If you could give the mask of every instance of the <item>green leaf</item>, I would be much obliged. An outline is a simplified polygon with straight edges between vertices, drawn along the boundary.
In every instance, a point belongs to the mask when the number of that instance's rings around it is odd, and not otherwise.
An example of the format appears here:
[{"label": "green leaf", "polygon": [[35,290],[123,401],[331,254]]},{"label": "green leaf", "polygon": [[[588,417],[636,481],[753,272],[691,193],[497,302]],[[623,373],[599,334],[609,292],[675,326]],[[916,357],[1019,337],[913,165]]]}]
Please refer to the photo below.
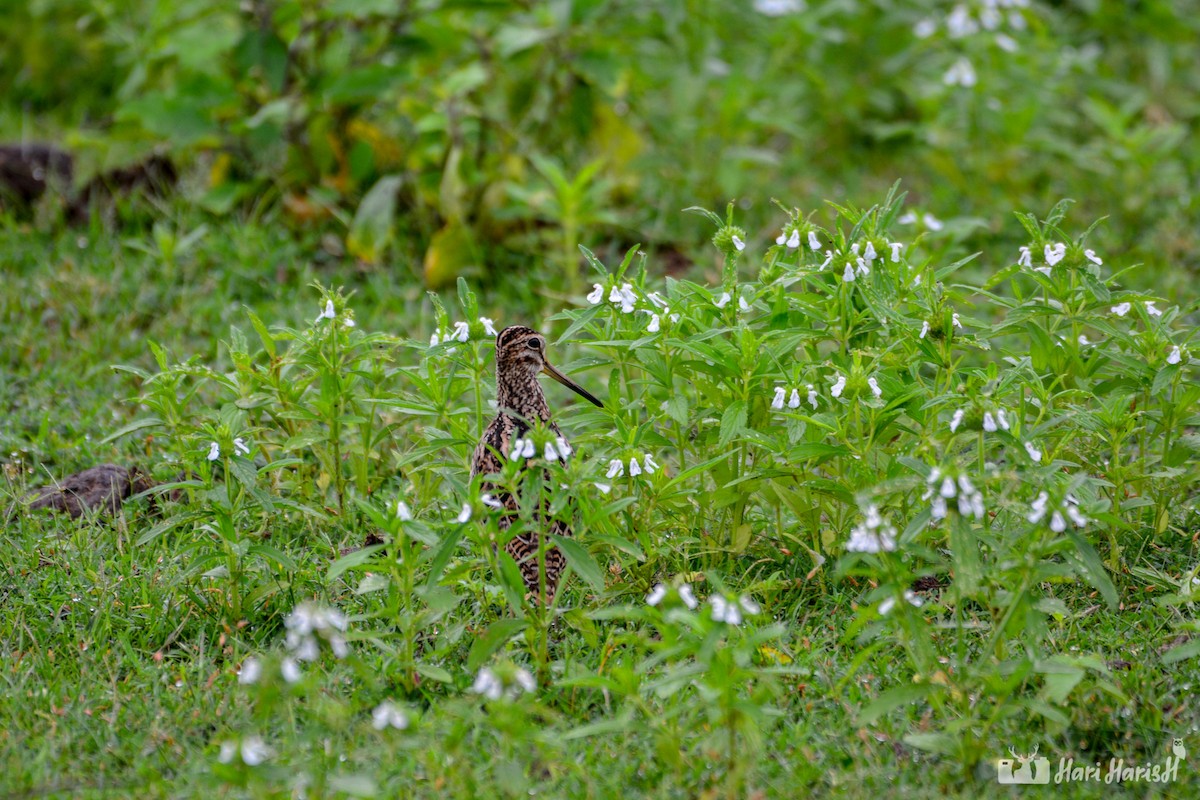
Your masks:
[{"label": "green leaf", "polygon": [[1115,611],[1119,603],[1117,591],[1108,574],[1099,555],[1092,545],[1076,531],[1068,529],[1067,534],[1076,548],[1074,561],[1078,570],[1087,582],[1100,592],[1110,610]]},{"label": "green leaf", "polygon": [[1200,638],[1195,638],[1170,650],[1163,654],[1161,659],[1164,664],[1172,664],[1200,656]]},{"label": "green leaf", "polygon": [[745,401],[737,400],[726,407],[721,419],[718,446],[724,448],[736,436],[741,433],[745,427],[747,419],[747,407]]},{"label": "green leaf", "polygon": [[869,725],[881,717],[902,706],[916,701],[926,696],[933,688],[931,684],[925,683],[910,683],[897,686],[884,692],[875,700],[861,710],[858,715],[858,725]]},{"label": "green leaf", "polygon": [[479,637],[474,641],[468,655],[467,669],[472,672],[477,670],[501,647],[511,638],[525,629],[529,623],[522,619],[503,619],[495,622]]},{"label": "green leaf", "polygon": [[138,420],[130,424],[123,427],[101,440],[100,444],[107,444],[117,439],[135,432],[149,428],[162,426],[165,423],[160,419],[155,417]]},{"label": "green leaf", "polygon": [[367,263],[379,263],[392,238],[392,225],[395,214],[397,193],[403,179],[401,175],[388,175],[379,179],[362,199],[352,221],[347,239],[347,249],[350,254]]},{"label": "green leaf", "polygon": [[563,536],[553,535],[552,538],[563,553],[568,563],[577,574],[594,589],[601,592],[605,587],[603,572],[587,550],[576,540]]}]

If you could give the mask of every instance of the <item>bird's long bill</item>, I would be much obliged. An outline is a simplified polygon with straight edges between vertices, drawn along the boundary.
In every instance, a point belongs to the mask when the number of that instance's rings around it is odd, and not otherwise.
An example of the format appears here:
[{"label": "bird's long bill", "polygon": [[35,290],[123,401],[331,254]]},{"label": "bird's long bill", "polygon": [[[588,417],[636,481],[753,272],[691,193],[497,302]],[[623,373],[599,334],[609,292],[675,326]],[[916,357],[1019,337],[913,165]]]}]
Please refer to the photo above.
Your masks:
[{"label": "bird's long bill", "polygon": [[543,362],[543,369],[542,371],[561,384],[565,386],[586,399],[598,407],[603,408],[603,403],[587,391],[573,382],[561,373],[548,362]]}]

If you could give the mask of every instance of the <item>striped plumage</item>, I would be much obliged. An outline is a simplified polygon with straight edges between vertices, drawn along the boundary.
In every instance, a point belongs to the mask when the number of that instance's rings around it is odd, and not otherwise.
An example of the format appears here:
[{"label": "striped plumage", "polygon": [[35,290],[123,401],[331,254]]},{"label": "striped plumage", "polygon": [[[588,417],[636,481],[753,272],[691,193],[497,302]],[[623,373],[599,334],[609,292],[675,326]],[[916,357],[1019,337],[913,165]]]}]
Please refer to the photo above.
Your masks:
[{"label": "striped plumage", "polygon": [[[561,431],[551,419],[550,410],[537,376],[543,372],[600,407],[601,402],[557,371],[545,358],[545,338],[527,326],[511,326],[499,332],[496,341],[497,387],[497,415],[486,428],[472,456],[471,476],[501,472],[515,441],[522,438],[531,425],[543,425],[556,437],[562,437]],[[541,531],[523,531],[508,542],[504,548],[518,565],[527,590],[536,598],[541,598],[538,554]],[[564,556],[556,546],[545,548],[545,602],[552,603],[565,563]],[[506,509],[499,522],[502,531],[507,531],[517,513],[517,498],[488,482],[483,482],[482,491],[493,495]],[[549,521],[549,534],[571,535],[568,523],[555,519]]]}]

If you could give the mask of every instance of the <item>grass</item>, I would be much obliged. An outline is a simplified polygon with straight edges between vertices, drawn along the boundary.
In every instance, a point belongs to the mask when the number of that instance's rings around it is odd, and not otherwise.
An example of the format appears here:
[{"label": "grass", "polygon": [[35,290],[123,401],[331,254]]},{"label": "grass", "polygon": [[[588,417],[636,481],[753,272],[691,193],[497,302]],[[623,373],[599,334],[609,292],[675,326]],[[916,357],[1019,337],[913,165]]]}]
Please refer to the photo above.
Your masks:
[{"label": "grass", "polygon": [[[1188,632],[1196,623],[1186,579],[1196,565],[1194,469],[1164,459],[1127,478],[1169,511],[1162,529],[1141,503],[1109,511],[1089,486],[1080,488],[1097,512],[1091,535],[1119,601],[1110,609],[1098,581],[1070,571],[1070,551],[1035,549],[1030,534],[1007,533],[1023,547],[987,563],[986,575],[1022,575],[1018,561],[1045,566],[1028,601],[1012,605],[1030,627],[1003,635],[994,661],[976,630],[989,637],[1015,583],[962,594],[963,565],[935,532],[902,564],[841,554],[859,497],[902,491],[883,508],[919,510],[922,481],[904,483],[896,457],[917,452],[903,438],[940,425],[912,405],[894,439],[863,440],[863,468],[848,454],[804,468],[837,484],[818,512],[768,500],[783,490],[737,461],[754,491],[726,498],[723,428],[718,386],[760,383],[702,372],[692,378],[685,427],[659,409],[658,376],[676,352],[642,336],[646,319],[587,309],[552,325],[556,337],[575,322],[577,331],[551,351],[587,385],[626,406],[610,418],[594,412],[558,416],[581,453],[563,479],[588,486],[608,460],[653,451],[669,472],[708,463],[677,495],[668,479],[582,495],[581,555],[555,620],[516,601],[477,524],[445,523],[468,493],[464,462],[483,415],[473,378],[492,369],[486,347],[425,353],[424,338],[443,320],[409,279],[393,271],[311,260],[317,243],[283,233],[271,220],[204,224],[193,212],[177,207],[162,214],[158,234],[142,228],[41,233],[10,224],[0,235],[8,276],[0,301],[5,380],[0,384],[6,504],[29,489],[99,462],[140,463],[165,480],[183,468],[201,475],[159,513],[137,500],[113,521],[19,514],[3,529],[0,551],[0,793],[9,796],[518,796],[612,796],[1009,795],[993,781],[994,758],[1036,746],[1052,760],[1160,762],[1175,736],[1200,750]],[[337,396],[379,413],[383,444],[364,448],[358,433],[343,435],[346,489],[338,497],[321,438],[289,452],[275,401],[231,403],[212,381],[180,400],[178,422],[111,439],[115,431],[161,411],[170,365],[189,361],[235,375],[241,347],[261,366],[246,308],[275,330],[288,353],[361,340],[305,338],[322,300],[312,283],[345,287],[358,332],[391,332],[340,354],[359,369]],[[343,661],[326,651],[294,684],[279,678],[286,616],[312,598],[349,614],[352,655]],[[734,632],[682,610],[645,607],[651,585],[688,579],[701,594],[752,591],[767,613]],[[455,315],[537,323],[572,301],[539,291],[537,274],[510,276]],[[896,569],[951,577],[925,601],[942,609],[927,619],[906,608],[883,618],[873,611]],[[482,664],[534,670],[540,688],[513,701],[484,702],[468,690]],[[255,430],[259,475],[244,479],[233,460],[210,469],[200,454],[208,439]],[[764,400],[753,401],[734,440],[804,441],[824,418],[776,427]],[[1173,785],[1059,786],[1068,795],[1186,796],[1200,788],[1192,756]],[[1041,435],[1065,458],[1099,458],[1101,436],[1058,420]],[[221,763],[220,745],[261,734],[274,752],[265,764]],[[405,731],[372,729],[370,711],[388,697],[402,703],[411,721]],[[1017,506],[1023,468],[990,481],[988,503]],[[765,351],[798,322],[778,311],[759,331]],[[369,562],[342,554],[380,531],[389,544]],[[947,265],[957,248],[934,237],[917,259]],[[933,688],[863,719],[865,710],[914,684]],[[237,672],[249,656],[264,660],[266,679],[241,686]],[[921,736],[975,737],[974,758]],[[420,504],[415,528],[389,512],[398,496]],[[1180,436],[1191,435],[1195,410],[1185,398],[1176,415]],[[813,359],[837,357],[837,348],[785,341]],[[1054,658],[1094,656],[1083,679]],[[731,305],[713,325],[752,331]],[[694,316],[714,313],[695,298],[676,305]],[[1122,552],[1110,551],[1104,530],[1120,525]],[[980,332],[997,311],[980,307],[970,315]],[[904,371],[880,366],[889,394]],[[929,647],[946,672],[918,666]],[[295,506],[264,506],[250,487]],[[365,492],[356,487],[355,458],[365,465]],[[1076,397],[1074,409],[1099,414],[1098,404]],[[171,353],[163,371],[147,343]],[[1035,670],[1004,689],[1013,669]],[[987,358],[960,342],[969,362]],[[332,374],[315,365],[316,388]],[[830,559],[815,566],[809,545]],[[875,353],[860,337],[854,353]]]}]

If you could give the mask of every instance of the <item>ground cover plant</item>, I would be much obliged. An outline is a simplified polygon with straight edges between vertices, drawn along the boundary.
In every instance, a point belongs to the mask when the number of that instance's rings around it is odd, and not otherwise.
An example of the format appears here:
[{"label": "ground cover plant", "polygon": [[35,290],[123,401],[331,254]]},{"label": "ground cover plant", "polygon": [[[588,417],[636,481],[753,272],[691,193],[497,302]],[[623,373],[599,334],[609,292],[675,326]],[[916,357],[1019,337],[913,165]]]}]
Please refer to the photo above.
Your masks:
[{"label": "ground cover plant", "polygon": [[[890,7],[837,2],[638,6],[579,3],[530,8],[494,4],[79,2],[56,0],[13,11],[0,54],[0,131],[34,130],[77,154],[75,182],[0,211],[0,515],[0,794],[18,796],[591,796],[1011,795],[996,777],[1040,755],[1102,770],[1056,786],[1063,795],[1189,796],[1197,791],[1197,465],[1194,152],[1181,146],[1200,106],[1187,60],[1195,19],[1163,4],[1114,15],[1106,5],[995,3]],[[547,382],[550,404],[571,448],[535,425],[490,483],[521,491],[520,520],[507,531],[468,465],[476,440],[495,411],[494,332],[515,323],[546,333],[550,360],[605,403],[600,410]],[[542,513],[570,522],[574,537],[557,539],[571,574],[550,607],[531,601],[502,543]],[[119,509],[72,517],[29,508],[37,491],[104,462],[130,469]],[[170,186],[115,180],[109,170],[156,153],[179,168]],[[1160,778],[1103,783],[1110,761],[1173,768]]]}]

